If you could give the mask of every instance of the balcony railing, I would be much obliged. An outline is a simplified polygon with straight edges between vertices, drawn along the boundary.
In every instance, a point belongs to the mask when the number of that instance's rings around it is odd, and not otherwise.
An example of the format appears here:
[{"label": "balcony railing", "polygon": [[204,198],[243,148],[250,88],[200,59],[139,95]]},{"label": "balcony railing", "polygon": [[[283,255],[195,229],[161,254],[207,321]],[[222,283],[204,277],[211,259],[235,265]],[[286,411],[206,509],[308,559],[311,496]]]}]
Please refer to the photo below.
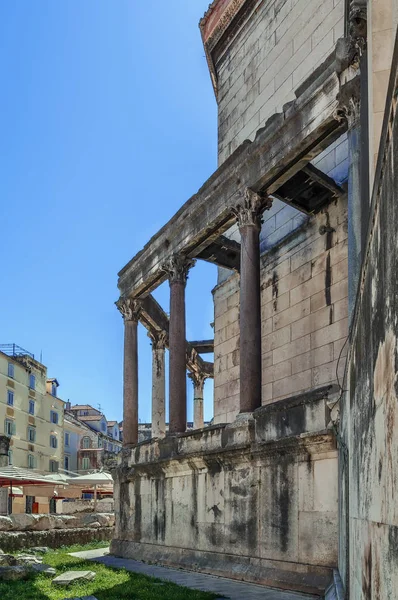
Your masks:
[{"label": "balcony railing", "polygon": [[31,353],[19,346],[15,344],[0,344],[0,351],[8,356],[12,357],[27,356],[33,359],[34,359],[34,354]]}]

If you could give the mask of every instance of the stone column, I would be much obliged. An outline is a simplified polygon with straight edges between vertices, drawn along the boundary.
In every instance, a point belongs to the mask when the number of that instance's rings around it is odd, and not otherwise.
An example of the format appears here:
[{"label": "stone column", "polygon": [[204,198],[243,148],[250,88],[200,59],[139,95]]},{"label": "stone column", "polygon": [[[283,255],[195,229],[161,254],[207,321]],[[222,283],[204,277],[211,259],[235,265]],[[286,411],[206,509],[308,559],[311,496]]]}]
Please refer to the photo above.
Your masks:
[{"label": "stone column", "polygon": [[262,212],[272,206],[272,202],[269,198],[265,199],[251,190],[246,188],[243,204],[234,209],[241,237],[240,303],[240,413],[252,412],[261,405],[261,374],[262,368],[261,345],[261,307],[260,284],[260,242],[261,218]]},{"label": "stone column", "polygon": [[163,269],[168,275],[170,286],[170,311],[169,334],[169,433],[183,433],[186,429],[186,331],[185,308],[185,290],[188,271],[193,265],[194,261],[182,255],[176,254],[170,258],[168,262],[163,265]]},{"label": "stone column", "polygon": [[348,153],[349,159],[348,182],[348,302],[349,322],[350,324],[357,294],[362,260],[363,231],[364,227],[362,222],[364,217],[363,205],[368,203],[368,198],[362,198],[361,161],[361,136],[360,113],[360,79],[357,77],[342,87],[338,97],[339,105],[336,115],[337,120],[346,120],[348,127]]},{"label": "stone column", "polygon": [[206,376],[202,373],[196,372],[194,373],[189,373],[188,376],[192,380],[194,389],[193,408],[193,412],[194,416],[193,421],[193,429],[200,429],[204,427],[203,401],[204,383]]},{"label": "stone column", "polygon": [[137,335],[138,321],[141,310],[141,304],[139,300],[129,298],[125,299],[120,299],[116,304],[123,317],[125,329],[124,334],[124,375],[123,398],[123,443],[124,447],[133,445],[138,442],[138,342]]},{"label": "stone column", "polygon": [[148,333],[151,340],[152,346],[152,438],[164,438],[166,433],[165,420],[165,357],[166,333],[163,331],[152,331]]}]

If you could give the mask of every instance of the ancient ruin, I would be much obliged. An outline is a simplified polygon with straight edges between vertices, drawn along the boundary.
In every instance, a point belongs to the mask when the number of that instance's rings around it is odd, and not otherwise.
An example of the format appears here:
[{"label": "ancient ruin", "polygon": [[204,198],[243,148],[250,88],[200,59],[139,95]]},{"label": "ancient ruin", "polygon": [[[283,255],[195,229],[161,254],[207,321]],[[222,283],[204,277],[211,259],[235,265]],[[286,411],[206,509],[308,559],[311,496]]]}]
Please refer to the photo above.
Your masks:
[{"label": "ancient ruin", "polygon": [[[353,598],[394,598],[398,582],[397,451],[397,243],[397,118],[397,47],[392,58],[397,11],[386,21],[387,1],[369,4],[374,16],[368,29],[367,1],[295,0],[215,0],[199,24],[219,110],[219,167],[201,188],[119,273],[119,308],[124,320],[124,393],[123,452],[115,472],[116,528],[111,550],[114,554],[322,595],[333,580]],[[188,273],[199,259],[218,265],[218,283],[214,291],[214,340],[190,341],[185,338],[185,291]],[[153,350],[152,440],[138,443],[138,360],[137,329],[139,321],[148,330]],[[203,427],[203,387],[208,377],[214,378],[214,417],[212,425]],[[186,432],[186,371],[195,386],[194,429]],[[167,279],[170,285],[170,316],[158,305],[151,292]],[[165,349],[169,351],[169,433],[165,436]],[[381,85],[380,46],[367,44],[370,37],[383,40],[390,62]],[[214,350],[214,365],[200,356]],[[379,38],[381,15],[386,26]]]}]

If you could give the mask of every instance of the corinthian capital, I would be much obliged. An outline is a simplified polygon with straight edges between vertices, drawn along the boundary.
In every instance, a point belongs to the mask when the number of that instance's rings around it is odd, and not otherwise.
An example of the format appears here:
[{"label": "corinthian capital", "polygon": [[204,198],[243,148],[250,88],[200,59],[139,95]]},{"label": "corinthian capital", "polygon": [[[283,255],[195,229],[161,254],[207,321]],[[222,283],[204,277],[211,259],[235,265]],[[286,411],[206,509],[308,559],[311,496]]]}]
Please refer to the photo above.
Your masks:
[{"label": "corinthian capital", "polygon": [[154,350],[162,350],[165,348],[167,340],[167,334],[166,332],[162,330],[163,331],[150,330],[152,331],[148,331],[148,336],[151,340],[152,348]]},{"label": "corinthian capital", "polygon": [[261,196],[249,188],[245,189],[243,203],[232,209],[233,213],[236,217],[239,229],[246,226],[253,226],[261,230],[262,214],[264,210],[271,208],[272,204],[272,199]]},{"label": "corinthian capital", "polygon": [[181,254],[175,254],[170,258],[163,264],[161,268],[168,276],[170,283],[183,283],[185,286],[188,276],[188,272],[191,267],[193,267],[196,261],[185,256]]},{"label": "corinthian capital", "polygon": [[120,298],[115,304],[123,317],[124,321],[134,321],[138,322],[142,307],[141,301],[139,299],[127,298]]},{"label": "corinthian capital", "polygon": [[338,102],[338,106],[334,114],[335,119],[341,122],[346,121],[349,129],[354,128],[359,121],[360,113],[360,85],[359,76],[356,77],[344,85],[342,87],[337,97]]},{"label": "corinthian capital", "polygon": [[188,376],[192,381],[195,389],[199,389],[202,391],[204,386],[204,382],[207,377],[204,373],[200,372],[190,372],[192,373],[188,373]]}]

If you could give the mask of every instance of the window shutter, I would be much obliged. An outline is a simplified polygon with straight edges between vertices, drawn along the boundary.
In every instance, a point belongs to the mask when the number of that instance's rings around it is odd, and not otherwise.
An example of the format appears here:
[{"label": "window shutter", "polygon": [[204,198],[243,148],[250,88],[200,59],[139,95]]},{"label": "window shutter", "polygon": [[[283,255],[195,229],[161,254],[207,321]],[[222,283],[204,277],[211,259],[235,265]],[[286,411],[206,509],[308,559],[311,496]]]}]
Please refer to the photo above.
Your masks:
[{"label": "window shutter", "polygon": [[16,423],[14,422],[12,422],[11,431],[12,429],[12,435],[16,435]]}]

